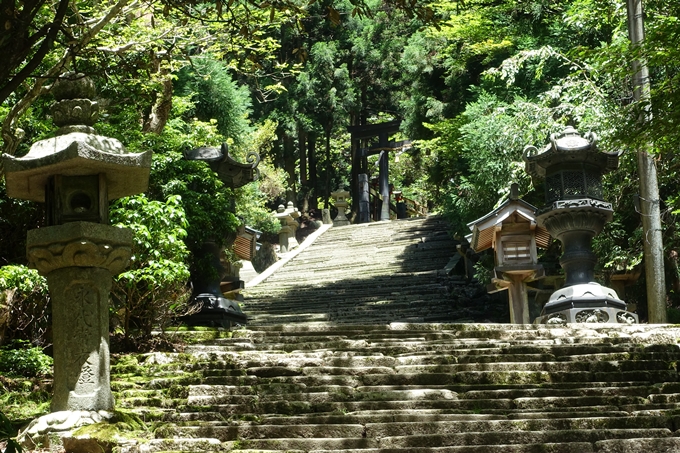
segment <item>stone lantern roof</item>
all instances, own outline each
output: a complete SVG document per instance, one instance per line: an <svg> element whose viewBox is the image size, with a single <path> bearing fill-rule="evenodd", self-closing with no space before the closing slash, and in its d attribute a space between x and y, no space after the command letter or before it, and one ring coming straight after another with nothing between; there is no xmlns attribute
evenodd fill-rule
<svg viewBox="0 0 680 453"><path fill-rule="evenodd" d="M148 187L149 170L151 162L151 151L136 154L128 152L118 139L98 135L92 127L98 116L98 104L89 98L94 96L94 86L91 80L81 74L67 73L54 84L53 92L57 101L52 109L53 118L56 125L60 127L55 137L41 140L33 144L26 156L18 157L2 155L8 196L38 202L45 202L45 188L51 175L77 176L105 174L109 200L144 192Z"/></svg>
<svg viewBox="0 0 680 453"><path fill-rule="evenodd" d="M550 143L540 150L533 146L526 146L523 157L526 171L531 177L534 184L549 175L552 169L577 165L586 165L595 167L603 174L618 168L618 161L622 151L610 152L602 152L597 149L597 137L592 131L581 137L577 130L571 126L567 126L561 134L551 134Z"/></svg>
<svg viewBox="0 0 680 453"><path fill-rule="evenodd" d="M258 179L259 175L259 171L257 167L260 161L260 156L254 152L250 152L246 157L247 163L238 162L230 155L227 144L223 143L220 148L208 147L201 147L194 149L184 151L184 157L188 160L198 160L207 162L213 171L217 173L219 179L229 188L238 188L243 186Z"/></svg>

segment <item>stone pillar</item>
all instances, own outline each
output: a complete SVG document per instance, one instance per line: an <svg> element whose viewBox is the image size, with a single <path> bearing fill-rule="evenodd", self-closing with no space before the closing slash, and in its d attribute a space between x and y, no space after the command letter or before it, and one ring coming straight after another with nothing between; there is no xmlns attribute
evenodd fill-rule
<svg viewBox="0 0 680 453"><path fill-rule="evenodd" d="M47 279L52 303L54 358L54 392L51 411L91 411L110 410L114 407L110 386L109 351L109 322L108 306L112 277L123 271L129 262L133 234L131 230L87 222L73 222L28 231L27 252L30 265L38 270Z"/></svg>
<svg viewBox="0 0 680 453"><path fill-rule="evenodd" d="M389 182L389 166L388 159L390 154L386 151L381 151L379 158L379 189L382 202L380 218L381 221L390 220L390 214L389 205L390 201Z"/></svg>
<svg viewBox="0 0 680 453"><path fill-rule="evenodd" d="M369 192L368 175L364 173L358 175L359 195L359 204L358 223L370 223L370 203Z"/></svg>

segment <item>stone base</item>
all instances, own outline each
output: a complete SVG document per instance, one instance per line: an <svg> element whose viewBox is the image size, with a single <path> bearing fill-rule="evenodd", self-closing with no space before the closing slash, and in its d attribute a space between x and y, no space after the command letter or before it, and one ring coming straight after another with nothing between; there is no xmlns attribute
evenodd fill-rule
<svg viewBox="0 0 680 453"><path fill-rule="evenodd" d="M541 315L535 320L534 324L596 323L623 324L637 324L639 320L637 315L626 310L626 303L620 299L614 290L594 282L568 286L554 292L545 306Z"/></svg>
<svg viewBox="0 0 680 453"><path fill-rule="evenodd" d="M94 424L109 420L113 417L113 413L106 411L59 411L42 416L32 421L24 430L19 433L18 440L26 450L47 449L51 451L62 451L62 438L70 436L73 431L83 426Z"/></svg>
<svg viewBox="0 0 680 453"><path fill-rule="evenodd" d="M200 326L219 327L227 329L241 325L247 324L247 316L242 311L237 300L228 299L222 296L207 293L203 293L195 296L195 301L202 304L201 310L197 313L179 318L180 321L190 326Z"/></svg>
<svg viewBox="0 0 680 453"><path fill-rule="evenodd" d="M534 324L554 324L558 325L570 323L615 324L635 324L639 323L638 315L624 310L608 307L600 308L574 308L540 316L534 321Z"/></svg>

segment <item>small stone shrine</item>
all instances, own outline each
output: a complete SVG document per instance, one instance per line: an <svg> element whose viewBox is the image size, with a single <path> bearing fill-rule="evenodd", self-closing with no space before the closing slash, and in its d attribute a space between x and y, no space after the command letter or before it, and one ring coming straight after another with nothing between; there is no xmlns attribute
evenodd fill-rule
<svg viewBox="0 0 680 453"><path fill-rule="evenodd" d="M540 151L535 146L526 146L524 153L526 170L535 185L541 180L545 180L545 206L537 212L537 223L562 243L563 253L559 261L566 275L565 286L552 294L536 323L558 324L567 323L618 323L629 324L638 322L637 315L627 311L625 302L621 300L613 289L602 286L594 281L594 270L597 258L593 252L591 244L593 237L600 233L606 222L611 221L613 214L612 204L603 200L602 189L602 175L618 167L619 152L601 152L597 150L595 134L591 133L582 136L572 127L568 127L560 134L553 134L549 144Z"/></svg>
<svg viewBox="0 0 680 453"><path fill-rule="evenodd" d="M544 274L543 266L537 262L537 245L546 249L550 241L550 235L544 228L538 226L535 217L535 207L519 198L517 185L513 183L510 196L499 207L482 217L468 224L472 232L470 245L476 253L493 248L495 261L494 276L492 280L495 290L507 289L510 307L510 322L514 324L531 324L526 283L542 278Z"/></svg>
<svg viewBox="0 0 680 453"><path fill-rule="evenodd" d="M109 352L109 295L113 277L125 269L130 259L133 233L129 230L108 225L109 200L144 192L148 186L151 152L130 154L118 140L98 135L92 127L98 116L98 104L91 100L95 94L94 82L81 74L67 73L56 81L52 89L56 102L52 109L54 122L60 127L55 137L36 142L24 157L2 156L8 195L16 198L45 203L47 226L28 231L27 250L29 264L47 279L51 298L54 354L54 390L51 411L99 411L113 409L113 399L110 387Z"/></svg>

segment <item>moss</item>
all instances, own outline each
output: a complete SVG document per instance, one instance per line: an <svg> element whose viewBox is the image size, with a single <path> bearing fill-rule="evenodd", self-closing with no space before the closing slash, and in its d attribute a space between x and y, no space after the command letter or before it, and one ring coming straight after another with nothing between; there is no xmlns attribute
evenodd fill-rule
<svg viewBox="0 0 680 453"><path fill-rule="evenodd" d="M175 424L167 423L160 423L155 425L152 429L153 434L155 438L159 439L164 438L171 438L177 435L178 431Z"/></svg>
<svg viewBox="0 0 680 453"><path fill-rule="evenodd" d="M30 379L22 378L16 379L0 375L0 406L4 414L14 423L18 425L22 425L31 420L50 412L51 390L51 380L36 378Z"/></svg>
<svg viewBox="0 0 680 453"><path fill-rule="evenodd" d="M184 399L188 398L189 394L189 387L185 385L172 385L166 389L164 393L170 398L179 399Z"/></svg>
<svg viewBox="0 0 680 453"><path fill-rule="evenodd" d="M121 439L133 439L148 438L150 434L144 422L136 414L126 411L116 410L110 420L81 427L73 432L73 438L88 438L96 440L99 444L115 444Z"/></svg>

